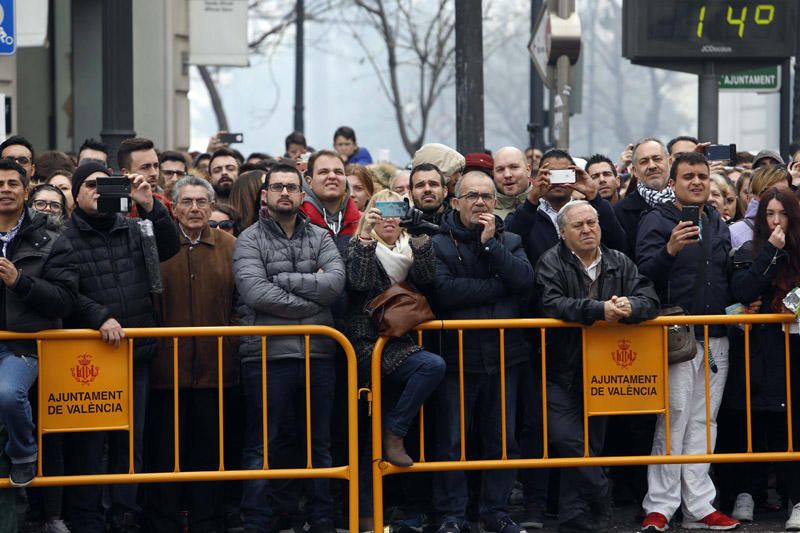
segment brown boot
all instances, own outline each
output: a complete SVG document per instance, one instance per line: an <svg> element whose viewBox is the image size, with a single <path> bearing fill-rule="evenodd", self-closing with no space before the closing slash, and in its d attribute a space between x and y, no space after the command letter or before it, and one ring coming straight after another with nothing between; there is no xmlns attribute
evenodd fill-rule
<svg viewBox="0 0 800 533"><path fill-rule="evenodd" d="M403 437L396 435L389 431L384 432L383 447L383 459L395 466L404 467L409 467L413 465L413 461L408 455L404 447Z"/></svg>

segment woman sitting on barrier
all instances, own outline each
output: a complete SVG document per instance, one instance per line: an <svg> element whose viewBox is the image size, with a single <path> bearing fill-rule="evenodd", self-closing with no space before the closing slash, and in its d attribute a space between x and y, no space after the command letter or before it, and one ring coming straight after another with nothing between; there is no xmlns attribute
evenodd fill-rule
<svg viewBox="0 0 800 533"><path fill-rule="evenodd" d="M348 288L351 293L346 332L357 353L359 366L359 384L368 383L373 349L378 336L375 326L365 310L365 305L393 284L408 280L418 287L432 284L435 278L436 261L432 242L427 235L418 234L415 226L409 226L410 237L400 225L400 218L384 218L376 207L378 201L403 201L398 194L384 189L371 198L359 223L357 237L351 240L345 255ZM384 418L383 458L396 466L411 466L413 462L406 452L403 439L423 403L437 387L444 375L445 363L440 356L427 351L415 343L410 333L399 337L390 337L382 352L382 374L388 383L402 388L399 397Z"/></svg>
<svg viewBox="0 0 800 533"><path fill-rule="evenodd" d="M800 205L791 191L771 187L761 195L754 221L753 240L745 243L734 254L731 288L734 299L745 305L761 300L760 313L787 313L782 300L788 292L800 284ZM750 401L752 413L752 446L754 452L783 451L787 449L785 333L781 324L753 324L750 331ZM733 332L739 339L731 344L730 368L724 404L728 411L728 424L721 423L720 431L724 452L745 451L747 434L744 344L739 333ZM763 466L756 463L739 463L720 468L724 478L737 496L732 517L749 521L753 519L754 497L763 501L766 496L766 471L758 475ZM795 462L787 463L785 479L791 501L795 504L786 526L787 531L800 531L800 470ZM796 356L800 351L800 337L790 334L790 349ZM800 389L792 388L792 411L798 414ZM800 417L794 415L794 442L798 442ZM797 383L798 365L792 364L792 383ZM758 482L761 476L765 479L761 487Z"/></svg>

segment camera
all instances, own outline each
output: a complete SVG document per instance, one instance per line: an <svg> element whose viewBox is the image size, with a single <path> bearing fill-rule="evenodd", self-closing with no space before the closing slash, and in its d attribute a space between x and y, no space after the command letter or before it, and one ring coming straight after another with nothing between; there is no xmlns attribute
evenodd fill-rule
<svg viewBox="0 0 800 533"><path fill-rule="evenodd" d="M119 175L115 175L107 177L97 177L97 192L99 196L97 206L98 212L105 213L126 213L130 211L131 207L131 181L127 176Z"/></svg>

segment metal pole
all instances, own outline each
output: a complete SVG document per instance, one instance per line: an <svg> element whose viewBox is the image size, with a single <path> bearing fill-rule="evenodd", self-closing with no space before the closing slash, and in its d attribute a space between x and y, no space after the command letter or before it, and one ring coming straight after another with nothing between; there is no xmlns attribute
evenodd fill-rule
<svg viewBox="0 0 800 533"><path fill-rule="evenodd" d="M531 60L530 65L529 112L529 121L527 128L529 135L529 139L528 146L533 147L542 148L546 144L542 134L545 122L544 109L544 85L533 62ZM542 0L531 0L531 34L535 29L535 24L539 13L542 7Z"/></svg>
<svg viewBox="0 0 800 533"><path fill-rule="evenodd" d="M482 24L483 18L481 0L456 0L455 26L456 30L455 40L456 48L456 94L457 150L462 154L485 150L484 133L484 110Z"/></svg>
<svg viewBox="0 0 800 533"><path fill-rule="evenodd" d="M714 143L718 142L718 113L719 89L718 84L719 76L714 73L713 63L707 62L703 64L703 72L699 75L698 92L698 138L703 142L710 142Z"/></svg>
<svg viewBox="0 0 800 533"><path fill-rule="evenodd" d="M785 157L789 157L789 145L791 141L791 109L792 89L790 83L791 78L790 59L785 59L781 64L780 115L780 134L779 139L780 153Z"/></svg>
<svg viewBox="0 0 800 533"><path fill-rule="evenodd" d="M102 71L103 87L103 128L101 135L103 142L109 146L109 165L118 170L116 156L119 144L125 139L135 136L133 114L133 75L132 0L103 1L103 67Z"/></svg>
<svg viewBox="0 0 800 533"><path fill-rule="evenodd" d="M563 55L557 59L556 68L556 98L561 100L560 107L557 103L556 111L561 114L559 133L557 141L557 146L559 149L568 150L570 137L569 124L570 117L569 110L569 95L571 91L570 82L570 61L567 56ZM574 10L574 0L558 0L557 12L558 16L565 19L569 17Z"/></svg>
<svg viewBox="0 0 800 533"><path fill-rule="evenodd" d="M295 55L295 94L294 117L294 131L304 132L304 14L304 0L296 0L296 32Z"/></svg>

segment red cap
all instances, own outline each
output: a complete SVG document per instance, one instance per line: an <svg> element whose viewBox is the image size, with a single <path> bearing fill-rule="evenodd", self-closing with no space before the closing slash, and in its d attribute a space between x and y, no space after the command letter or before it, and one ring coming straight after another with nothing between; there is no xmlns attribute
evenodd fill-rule
<svg viewBox="0 0 800 533"><path fill-rule="evenodd" d="M491 175L493 172L494 165L492 156L481 152L476 152L472 153L465 154L465 172L472 170L480 170L486 172Z"/></svg>

